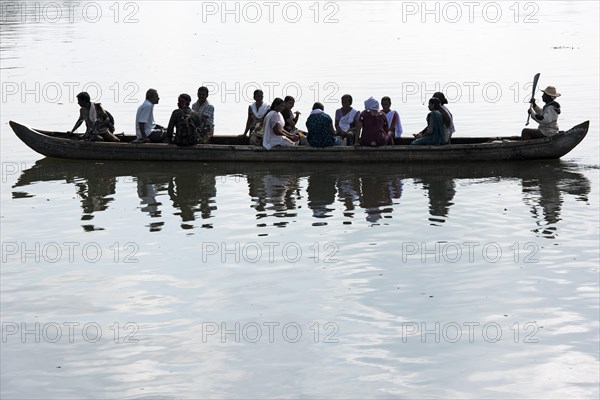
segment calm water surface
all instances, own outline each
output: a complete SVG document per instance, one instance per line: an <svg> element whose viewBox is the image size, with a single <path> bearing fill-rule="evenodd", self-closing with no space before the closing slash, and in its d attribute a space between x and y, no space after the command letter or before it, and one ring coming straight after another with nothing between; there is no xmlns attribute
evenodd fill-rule
<svg viewBox="0 0 600 400"><path fill-rule="evenodd" d="M599 361L599 223L598 8L596 1L480 3L470 22L467 6L427 2L439 14L422 15L421 2L279 2L271 22L264 3L228 2L233 14L223 14L221 2L149 2L93 3L10 2L2 5L2 103L0 131L2 165L1 398L7 398L538 398L597 398ZM344 92L353 94L357 108L369 96L391 96L408 134L421 130L426 113L423 103L438 86L446 89L460 136L517 134L524 125L532 75L542 72L541 86L556 85L562 93L562 129L590 119L592 128L580 146L560 161L437 165L326 165L159 163L72 161L43 158L19 142L7 124L14 120L49 129L71 129L78 111L70 95L85 87L116 116L118 131L132 131L135 110L147 88L156 86L162 98L154 113L158 122L165 124L180 92L194 94L200 83L210 85L219 133L241 134L250 94L256 85L268 89L266 98L294 94L304 122L313 102L320 99L332 114Z"/></svg>

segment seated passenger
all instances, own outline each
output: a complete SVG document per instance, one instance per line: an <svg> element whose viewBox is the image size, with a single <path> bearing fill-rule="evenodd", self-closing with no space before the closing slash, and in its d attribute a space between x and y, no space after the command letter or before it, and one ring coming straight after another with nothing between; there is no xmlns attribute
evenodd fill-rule
<svg viewBox="0 0 600 400"><path fill-rule="evenodd" d="M336 134L331 117L328 114L324 113L324 105L318 102L313 105L312 111L307 119L306 124L308 131L307 138L309 146L316 147L323 147L338 146L342 145L342 140L340 136Z"/></svg>
<svg viewBox="0 0 600 400"><path fill-rule="evenodd" d="M345 144L350 146L354 145L358 145L358 133L361 129L360 124L360 112L357 110L351 107L353 100L351 95L347 94L342 96L341 101L342 107L335 112L335 123L336 133L343 139L345 139Z"/></svg>
<svg viewBox="0 0 600 400"><path fill-rule="evenodd" d="M137 139L131 143L163 142L164 143L168 142L165 129L161 126L156 124L154 120L153 113L154 105L159 103L159 97L158 92L154 89L149 89L146 93L146 99L138 109L136 115L136 133Z"/></svg>
<svg viewBox="0 0 600 400"><path fill-rule="evenodd" d="M264 120L264 127L263 148L270 149L275 146L295 146L298 144L294 140L294 136L288 132L284 130L285 123L281 112L284 110L285 106L284 100L280 98L276 98L273 102L269 111Z"/></svg>
<svg viewBox="0 0 600 400"><path fill-rule="evenodd" d="M190 108L190 105L192 100L190 95L186 94L181 94L178 98L177 104L178 108L172 112L167 129L167 136L170 142L180 146L189 146L201 143L206 143L206 137L200 137L203 133L199 128L201 125L200 116Z"/></svg>
<svg viewBox="0 0 600 400"><path fill-rule="evenodd" d="M253 97L255 102L248 107L248 119L247 117L246 127L242 136L250 135L250 144L255 145L259 145L262 141L262 137L265 131L262 129L264 118L269 111L269 106L263 102L264 95L262 90L259 89L254 91Z"/></svg>
<svg viewBox="0 0 600 400"><path fill-rule="evenodd" d="M554 100L562 94L557 92L555 87L549 86L543 91L542 100L546 103L542 109L537 105L535 99L530 99L531 106L528 112L533 120L539 124L539 129L524 129L522 132L522 138L526 140L556 135L559 131L557 121L561 111L560 104Z"/></svg>
<svg viewBox="0 0 600 400"><path fill-rule="evenodd" d="M437 97L432 97L427 104L430 111L427 117L428 127L418 134L414 135L417 139L410 144L414 145L443 145L448 143L447 141L449 136L448 131L450 127L451 120L447 112L442 107L441 102Z"/></svg>
<svg viewBox="0 0 600 400"><path fill-rule="evenodd" d="M294 107L295 103L295 99L291 96L286 96L284 100L285 106L281 113L283 117L285 122L284 129L288 132L293 134L297 134L297 130L296 126L298 122L301 113L298 111L292 112L292 108Z"/></svg>
<svg viewBox="0 0 600 400"><path fill-rule="evenodd" d="M453 120L453 116L452 114L449 110L446 105L448 102L445 96L442 92L435 92L432 97L438 98L440 100L442 107L447 113L450 118L450 126L448 130L447 131L448 135L447 142L449 142L451 137L452 137L453 133L455 133L455 128Z"/></svg>
<svg viewBox="0 0 600 400"><path fill-rule="evenodd" d="M214 113L215 109L207 100L209 93L208 87L201 86L198 90L197 94L198 98L197 102L193 103L192 110L194 111L200 116L201 120L201 124L200 129L202 133L201 137L207 138L206 144L214 134Z"/></svg>
<svg viewBox="0 0 600 400"><path fill-rule="evenodd" d="M89 94L86 92L81 92L76 96L80 107L79 117L70 133L75 132L84 121L86 125L86 131L84 135L84 139L93 141L96 140L112 142L117 142L121 141L114 135L114 122L108 112L103 109L100 103L92 103Z"/></svg>
<svg viewBox="0 0 600 400"><path fill-rule="evenodd" d="M381 101L382 111L386 116L388 123L389 131L392 135L392 139L400 139L403 132L400 117L397 111L391 109L391 101L390 97L384 96Z"/></svg>
<svg viewBox="0 0 600 400"><path fill-rule="evenodd" d="M360 137L360 142L361 146L369 146L374 147L387 145L392 143L392 134L390 133L386 116L379 109L379 104L377 100L371 97L365 101L365 109L360 116L360 120L362 127L362 133Z"/></svg>

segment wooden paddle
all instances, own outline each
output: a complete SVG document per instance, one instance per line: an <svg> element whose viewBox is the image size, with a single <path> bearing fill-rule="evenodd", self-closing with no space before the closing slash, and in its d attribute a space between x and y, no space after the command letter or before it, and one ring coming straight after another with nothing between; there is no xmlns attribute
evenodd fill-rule
<svg viewBox="0 0 600 400"><path fill-rule="evenodd" d="M540 76L540 73L537 73L534 77L533 81L532 94L532 100L534 99L538 81ZM529 124L531 114L528 114L527 123L526 121L526 126L530 125ZM532 103L531 105L530 103L530 109L533 107Z"/></svg>

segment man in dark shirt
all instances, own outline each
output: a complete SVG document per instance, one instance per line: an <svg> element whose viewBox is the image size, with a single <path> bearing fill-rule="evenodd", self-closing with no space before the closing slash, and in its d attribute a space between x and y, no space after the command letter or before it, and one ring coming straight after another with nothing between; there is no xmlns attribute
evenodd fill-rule
<svg viewBox="0 0 600 400"><path fill-rule="evenodd" d="M309 145L313 147L323 147L338 146L342 145L342 140L340 136L336 134L331 117L324 112L324 105L318 102L313 105L313 109L306 122L308 130L307 140Z"/></svg>
<svg viewBox="0 0 600 400"><path fill-rule="evenodd" d="M298 123L299 115L301 114L299 111L293 112L291 111L295 104L295 99L291 96L286 96L284 100L285 108L281 113L284 119L285 123L284 130L291 133L296 133L297 129L296 128L296 124Z"/></svg>
<svg viewBox="0 0 600 400"><path fill-rule="evenodd" d="M181 145L193 145L198 143L200 138L197 137L198 129L201 125L201 120L199 115L190 109L191 100L191 96L184 93L179 96L177 104L178 108L172 112L167 129L167 135L169 139L169 142ZM184 123L189 117L191 124ZM173 135L175 128L175 138ZM185 130L185 132L179 131L181 130Z"/></svg>

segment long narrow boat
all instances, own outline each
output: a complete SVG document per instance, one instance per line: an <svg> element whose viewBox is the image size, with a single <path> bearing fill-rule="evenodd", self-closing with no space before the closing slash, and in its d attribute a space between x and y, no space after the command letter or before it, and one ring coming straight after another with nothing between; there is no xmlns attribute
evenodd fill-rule
<svg viewBox="0 0 600 400"><path fill-rule="evenodd" d="M521 160L557 159L568 153L583 140L589 130L589 120L554 136L531 140L522 140L520 136L502 137L464 138L457 137L452 139L452 144L441 146L410 146L411 139L405 138L394 146L372 147L342 147L314 148L301 146L292 148L283 147L266 150L262 147L248 145L246 137L222 136L213 137L210 144L185 147L163 144L133 144L134 136L122 136L122 143L92 142L82 140L80 135L34 129L10 120L10 125L16 134L24 143L35 151L48 157L96 160L184 161L273 162L329 162L388 163L458 161L498 161Z"/></svg>

